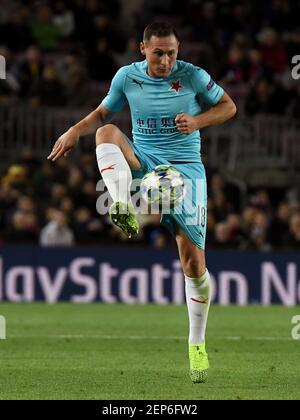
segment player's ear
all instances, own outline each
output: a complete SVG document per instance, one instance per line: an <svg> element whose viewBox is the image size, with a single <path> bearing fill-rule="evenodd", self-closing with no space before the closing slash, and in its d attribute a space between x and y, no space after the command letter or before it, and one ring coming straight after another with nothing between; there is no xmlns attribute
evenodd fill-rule
<svg viewBox="0 0 300 420"><path fill-rule="evenodd" d="M145 46L144 42L140 42L140 51L142 55L145 55Z"/></svg>

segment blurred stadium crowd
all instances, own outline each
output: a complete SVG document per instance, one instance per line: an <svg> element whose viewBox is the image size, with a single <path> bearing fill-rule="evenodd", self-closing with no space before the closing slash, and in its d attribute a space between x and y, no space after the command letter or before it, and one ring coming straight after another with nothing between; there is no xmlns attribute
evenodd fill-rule
<svg viewBox="0 0 300 420"><path fill-rule="evenodd" d="M158 18L170 21L178 30L182 43L180 58L204 67L224 86L238 103L239 113L251 116L259 112L284 115L300 118L300 84L291 77L291 58L300 53L300 1L276 0L254 1L148 0L87 0L43 1L25 0L21 2L1 0L0 31L0 55L5 56L7 77L0 81L0 105L25 103L29 107L47 106L75 108L98 105L108 88L111 78L120 66L143 59L139 53L139 43L143 29L151 21ZM47 245L125 244L128 239L112 228L107 218L97 214L95 204L99 194L94 189L99 176L94 155L84 151L77 161L71 158L61 160L54 165L35 155L33 150L16 151L15 165L2 165L0 191L0 244L27 243ZM274 249L300 249L300 221L299 198L294 190L273 192L267 189L250 191L246 199L241 200L240 191L216 172L212 172L206 163L209 189L207 247L217 249L255 249L263 251ZM142 219L143 229L135 243L162 248L175 245L171 235L160 225L158 215Z"/></svg>
<svg viewBox="0 0 300 420"><path fill-rule="evenodd" d="M113 228L107 216L100 216L96 210L96 203L100 193L96 191L95 186L100 177L94 154L84 152L76 163L71 158L64 158L54 163L36 158L32 150L25 149L16 163L10 167L1 179L0 192L0 243L5 244L18 243L37 244L53 246L90 245L109 245L126 243L128 240L120 231ZM262 189L251 191L247 197L247 202L243 203L239 189L206 165L209 188L207 242L207 247L213 249L231 249L267 251L274 249L300 249L300 223L299 198L294 190L275 192ZM130 239L130 243L161 248L170 247L176 245L171 235L159 222L159 214L149 216L141 216L140 220L143 227L139 236L134 239Z"/></svg>
<svg viewBox="0 0 300 420"><path fill-rule="evenodd" d="M179 57L203 67L225 86L236 91L238 98L243 97L239 111L251 115L260 112L285 114L296 117L300 117L300 85L291 79L291 58L299 53L300 43L300 0L280 0L250 1L216 0L212 1L196 0L129 0L65 0L47 1L25 0L21 2L1 0L0 33L0 54L6 58L7 68L7 79L0 81L0 102L26 101L33 106L39 105L76 107L98 104L112 77L120 66L143 59L138 50L143 28L151 21L158 18L169 20L178 30L182 43Z"/></svg>

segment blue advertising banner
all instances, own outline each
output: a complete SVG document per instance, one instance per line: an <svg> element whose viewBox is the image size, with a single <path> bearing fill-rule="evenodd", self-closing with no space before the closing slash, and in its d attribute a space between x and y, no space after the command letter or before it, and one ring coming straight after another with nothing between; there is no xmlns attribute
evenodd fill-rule
<svg viewBox="0 0 300 420"><path fill-rule="evenodd" d="M44 301L50 303L61 301L68 301L78 303L102 302L107 303L123 302L128 304L137 303L179 304L184 303L184 278L176 250L160 250L136 248L50 248L5 246L0 248L0 301L23 302ZM300 303L300 258L298 253L266 253L209 251L207 255L207 265L211 275L213 286L213 302L223 305L233 304L244 305L253 303L267 305L274 303L280 303L287 306L292 306Z"/></svg>

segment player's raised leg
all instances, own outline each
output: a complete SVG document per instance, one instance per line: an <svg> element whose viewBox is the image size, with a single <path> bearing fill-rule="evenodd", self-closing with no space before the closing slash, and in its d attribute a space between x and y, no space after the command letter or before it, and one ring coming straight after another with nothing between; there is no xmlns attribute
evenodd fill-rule
<svg viewBox="0 0 300 420"><path fill-rule="evenodd" d="M124 231L129 237L133 234L137 234L139 230L139 225L134 213L134 209L131 202L130 192L130 188L132 181L131 169L140 169L141 165L123 134L118 127L112 124L108 124L96 130L96 153L99 170L110 194L114 202L109 210L112 222Z"/></svg>
<svg viewBox="0 0 300 420"><path fill-rule="evenodd" d="M210 303L211 295L210 277L206 267L204 250L196 246L187 236L181 228L176 236L180 259L185 276L185 283L186 297L189 320L189 344L190 376L192 381L196 383L205 382L207 378L207 370L209 367L208 357L205 348L205 334Z"/></svg>

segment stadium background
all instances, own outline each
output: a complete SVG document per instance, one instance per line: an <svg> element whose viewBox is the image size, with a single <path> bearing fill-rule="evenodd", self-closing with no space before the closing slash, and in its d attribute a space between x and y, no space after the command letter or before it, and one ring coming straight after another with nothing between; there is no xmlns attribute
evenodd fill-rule
<svg viewBox="0 0 300 420"><path fill-rule="evenodd" d="M6 59L6 78L0 81L0 300L20 303L38 300L54 303L60 300L90 303L96 301L115 303L116 311L122 311L117 303L184 303L183 281L174 240L153 215L141 220L143 228L137 238L129 240L111 226L107 217L98 215L95 204L99 196L95 186L100 178L96 164L93 137L82 138L78 149L54 164L46 160L53 143L67 128L97 106L106 93L113 75L120 66L143 59L139 53L139 42L144 28L151 20L167 20L177 28L181 41L179 58L203 67L227 90L238 106L238 114L233 120L221 126L202 130L203 160L206 166L209 192L207 244L208 266L214 277L214 302L223 305L234 303L241 305L279 303L292 307L300 302L300 185L299 181L300 163L300 71L295 70L297 63L293 57L300 55L300 1L274 0L259 1L141 0L6 1L2 0L0 18L0 54ZM10 307L3 303L0 313L11 314L11 325L20 328L19 323L26 311L22 305ZM128 109L115 118L116 124L129 135L131 130ZM290 335L290 321L287 317L284 333ZM27 315L35 324L35 309ZM60 313L67 318L69 309ZM46 313L45 320L51 320L51 314ZM278 321L284 313L278 312Z"/></svg>

